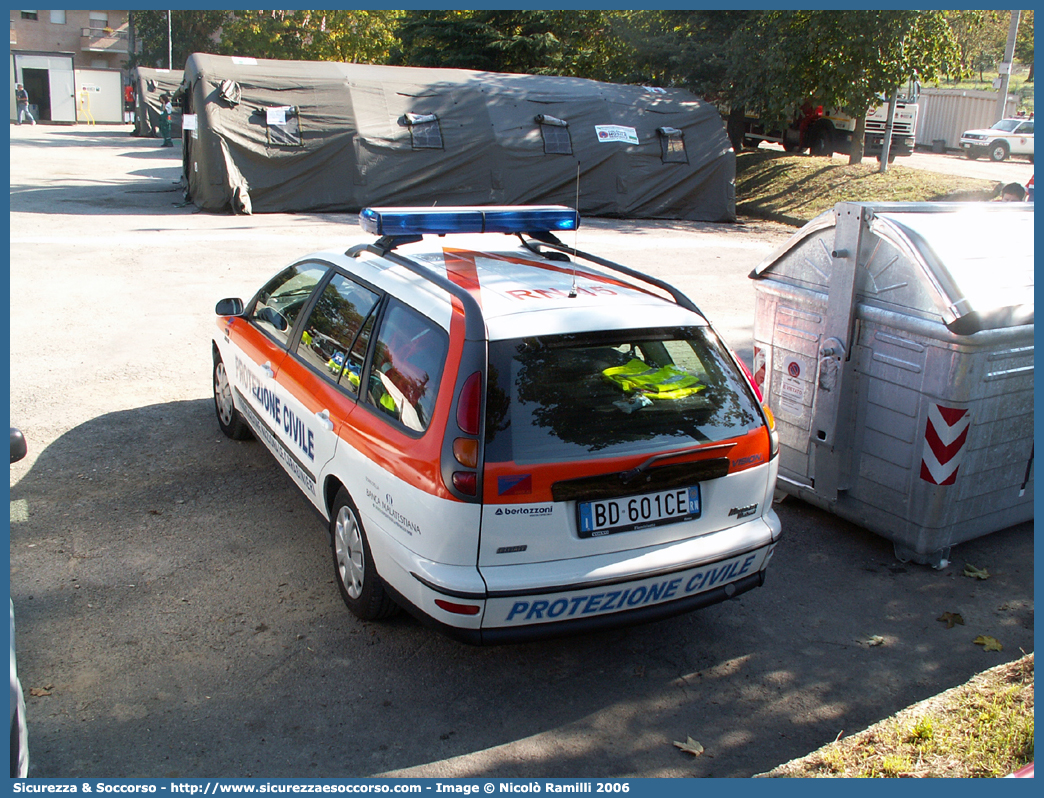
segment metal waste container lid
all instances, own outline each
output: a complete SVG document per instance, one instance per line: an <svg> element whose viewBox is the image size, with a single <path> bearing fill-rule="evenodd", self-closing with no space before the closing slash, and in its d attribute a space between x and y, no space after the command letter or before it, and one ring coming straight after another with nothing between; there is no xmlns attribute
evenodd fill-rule
<svg viewBox="0 0 1044 798"><path fill-rule="evenodd" d="M981 331L1033 324L1034 304L1033 241L1033 203L928 203L866 204L872 242L865 247L859 263L872 273L885 265L873 266L868 261L876 257L881 262L879 242L886 242L893 249L886 258L892 281L902 272L911 280L922 282L943 323L955 334L968 335ZM767 277L770 271L786 271L795 251L836 225L836 211L828 211L805 225L794 237L761 263L750 275L753 279ZM874 299L865 291L860 291L861 299Z"/></svg>

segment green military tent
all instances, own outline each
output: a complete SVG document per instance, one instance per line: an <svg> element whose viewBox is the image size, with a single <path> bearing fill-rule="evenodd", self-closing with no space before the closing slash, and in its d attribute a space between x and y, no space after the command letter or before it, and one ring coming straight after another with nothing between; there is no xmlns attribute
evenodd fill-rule
<svg viewBox="0 0 1044 798"><path fill-rule="evenodd" d="M174 96L180 88L183 77L183 70L156 69L139 66L130 71L130 83L134 91L134 105L135 117L132 136L155 137L157 133L159 115L162 109L162 104L159 98L164 92ZM172 134L177 138L181 138L181 108L179 103L174 103L175 112L172 121Z"/></svg>
<svg viewBox="0 0 1044 798"><path fill-rule="evenodd" d="M365 206L390 205L577 204L583 215L723 221L735 220L735 157L717 109L685 90L612 84L577 78L325 62L299 62L194 54L185 63L183 88L186 132L184 162L187 195L199 208L238 212L356 211Z"/></svg>

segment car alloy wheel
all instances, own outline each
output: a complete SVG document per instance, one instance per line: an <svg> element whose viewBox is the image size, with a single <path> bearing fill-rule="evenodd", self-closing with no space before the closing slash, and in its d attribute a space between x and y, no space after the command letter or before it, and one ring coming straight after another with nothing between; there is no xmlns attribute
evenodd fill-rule
<svg viewBox="0 0 1044 798"><path fill-rule="evenodd" d="M366 564L359 525L350 507L342 506L338 512L335 522L334 541L336 562L341 583L350 598L357 600L363 591Z"/></svg>

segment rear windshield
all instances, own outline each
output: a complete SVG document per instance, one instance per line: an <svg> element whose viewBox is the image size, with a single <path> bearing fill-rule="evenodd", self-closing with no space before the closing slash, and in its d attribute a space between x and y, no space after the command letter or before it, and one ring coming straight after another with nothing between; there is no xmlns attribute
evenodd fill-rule
<svg viewBox="0 0 1044 798"><path fill-rule="evenodd" d="M761 415L744 380L712 331L704 327L611 331L589 334L537 337L490 342L485 458L487 462L545 463L652 452L738 437L762 425Z"/></svg>

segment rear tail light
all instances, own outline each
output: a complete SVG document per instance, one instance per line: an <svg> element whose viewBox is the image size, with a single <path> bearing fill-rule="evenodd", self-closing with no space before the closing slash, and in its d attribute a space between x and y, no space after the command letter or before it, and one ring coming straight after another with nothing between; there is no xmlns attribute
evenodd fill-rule
<svg viewBox="0 0 1044 798"><path fill-rule="evenodd" d="M481 372L475 372L467 379L462 388L458 399L457 412L457 424L462 431L470 435L478 435L481 417Z"/></svg>
<svg viewBox="0 0 1044 798"><path fill-rule="evenodd" d="M440 599L435 599L434 602L440 608L448 612L461 615L477 615L480 611L481 607L474 605L469 605L459 604Z"/></svg>
<svg viewBox="0 0 1044 798"><path fill-rule="evenodd" d="M452 478L453 486L462 494L468 496L475 496L477 493L477 472L458 472L453 473Z"/></svg>
<svg viewBox="0 0 1044 798"><path fill-rule="evenodd" d="M456 421L461 432L470 437L455 437L452 442L452 453L457 465L466 469L478 469L480 457L480 442L477 437L480 433L482 413L483 371L476 371L465 380L457 398ZM478 476L476 471L453 471L450 477L451 487L461 497L476 497L478 493Z"/></svg>

